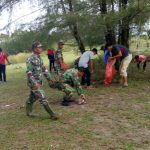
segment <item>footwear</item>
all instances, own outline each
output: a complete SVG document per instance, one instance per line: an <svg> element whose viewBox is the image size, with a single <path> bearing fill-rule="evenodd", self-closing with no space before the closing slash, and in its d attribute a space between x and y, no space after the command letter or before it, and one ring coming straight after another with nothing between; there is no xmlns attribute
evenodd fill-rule
<svg viewBox="0 0 150 150"><path fill-rule="evenodd" d="M27 102L26 103L26 115L28 116L32 116L32 113L31 115L32 111L32 104Z"/></svg>
<svg viewBox="0 0 150 150"><path fill-rule="evenodd" d="M49 105L47 101L46 100L43 104L44 108L49 115L53 118L56 116L55 114Z"/></svg>
<svg viewBox="0 0 150 150"><path fill-rule="evenodd" d="M62 106L69 106L70 105L69 101L65 100L64 99L61 103Z"/></svg>
<svg viewBox="0 0 150 150"><path fill-rule="evenodd" d="M124 83L123 87L128 87L128 84L126 83Z"/></svg>
<svg viewBox="0 0 150 150"><path fill-rule="evenodd" d="M50 118L50 119L54 120L58 120L59 119L58 115L54 113Z"/></svg>

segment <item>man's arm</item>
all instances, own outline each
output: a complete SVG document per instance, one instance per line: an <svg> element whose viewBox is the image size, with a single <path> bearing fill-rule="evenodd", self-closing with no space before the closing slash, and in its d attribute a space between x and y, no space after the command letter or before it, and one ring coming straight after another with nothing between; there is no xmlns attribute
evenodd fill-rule
<svg viewBox="0 0 150 150"><path fill-rule="evenodd" d="M27 76L30 81L34 86L38 88L39 87L37 82L33 75L32 70L32 64L30 59L28 59L26 63L27 69L26 74L27 72Z"/></svg>
<svg viewBox="0 0 150 150"><path fill-rule="evenodd" d="M5 55L5 59L9 65L10 64L11 64L8 59L8 55L9 56L6 52Z"/></svg>
<svg viewBox="0 0 150 150"><path fill-rule="evenodd" d="M94 71L94 69L93 65L94 67L93 63L93 59L91 59L90 61L89 59L89 64L91 73L95 72Z"/></svg>
<svg viewBox="0 0 150 150"><path fill-rule="evenodd" d="M118 58L122 56L121 49L119 47L115 46L115 47L118 52L118 54L114 56L109 58L109 60L112 60Z"/></svg>
<svg viewBox="0 0 150 150"><path fill-rule="evenodd" d="M8 59L7 57L6 59L7 63L10 64L11 64Z"/></svg>
<svg viewBox="0 0 150 150"><path fill-rule="evenodd" d="M42 61L41 66L42 72L45 77L48 81L51 81L52 80L52 76L51 75L48 71Z"/></svg>

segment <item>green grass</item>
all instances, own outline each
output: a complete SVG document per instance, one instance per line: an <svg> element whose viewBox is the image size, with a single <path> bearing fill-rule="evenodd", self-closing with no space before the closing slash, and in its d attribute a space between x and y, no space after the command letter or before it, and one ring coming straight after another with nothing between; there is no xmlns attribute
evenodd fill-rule
<svg viewBox="0 0 150 150"><path fill-rule="evenodd" d="M52 89L47 86L46 80L45 79L43 88L49 100L51 107L60 115L60 119L57 121L51 121L48 115L37 101L34 105L34 113L38 115L33 118L28 118L25 114L25 109L24 105L29 93L29 90L26 84L25 63L14 64L7 66L7 73L8 83L4 84L0 84L0 150L17 150L21 149L26 150L139 150L150 150L150 91L150 82L148 82L150 75L150 64L148 64L147 72L145 73L136 71L135 64L131 65L129 69L129 88L123 88L114 82L110 87L105 87L99 83L103 80L104 68L104 64L97 57L96 64L96 74L93 78L96 82L98 88L94 91L85 91L88 99L87 104L82 106L74 105L67 107L60 106L60 101L62 98L62 92ZM74 54L68 55L65 51L64 56L67 63L71 63L77 56ZM44 52L43 56L45 64L49 64L47 58Z"/></svg>

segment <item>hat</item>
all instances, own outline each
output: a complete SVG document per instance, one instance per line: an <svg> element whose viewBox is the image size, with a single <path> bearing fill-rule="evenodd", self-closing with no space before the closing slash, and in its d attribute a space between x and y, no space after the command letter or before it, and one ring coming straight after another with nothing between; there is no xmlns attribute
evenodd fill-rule
<svg viewBox="0 0 150 150"><path fill-rule="evenodd" d="M34 43L33 41L32 47L32 51L34 48L38 48L42 47L42 44L40 42L36 41Z"/></svg>
<svg viewBox="0 0 150 150"><path fill-rule="evenodd" d="M64 41L62 40L61 40L57 43L63 45L64 45Z"/></svg>

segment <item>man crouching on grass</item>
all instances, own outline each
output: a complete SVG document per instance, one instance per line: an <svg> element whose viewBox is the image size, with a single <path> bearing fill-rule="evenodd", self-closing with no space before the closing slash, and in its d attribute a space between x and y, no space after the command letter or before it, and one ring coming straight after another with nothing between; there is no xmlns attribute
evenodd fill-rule
<svg viewBox="0 0 150 150"><path fill-rule="evenodd" d="M39 101L44 108L48 113L53 121L58 119L57 115L53 112L48 103L48 101L43 90L41 89L42 85L42 75L44 75L46 79L47 79L49 83L52 83L51 76L50 74L44 65L42 60L40 56L40 55L42 51L42 46L40 42L34 42L32 45L33 54L28 58L26 63L27 65L27 72L26 70L27 75L28 85L30 89L30 93L29 97L26 102L26 110L27 116L31 116L32 108L33 103L37 100L39 100Z"/></svg>
<svg viewBox="0 0 150 150"><path fill-rule="evenodd" d="M78 103L79 105L87 103L85 101L86 99L84 93L83 95L83 90L81 85L80 84L79 78L83 76L84 72L84 68L80 68L76 69L77 68L70 68L72 69L67 69L65 73L62 76L61 82L60 80L59 80L54 83L51 84L50 87L59 89L60 90L64 92L65 94L63 98L63 100L61 104L64 106L69 106L72 101L73 103L72 95L73 97L74 92L78 92L77 93L79 96Z"/></svg>

